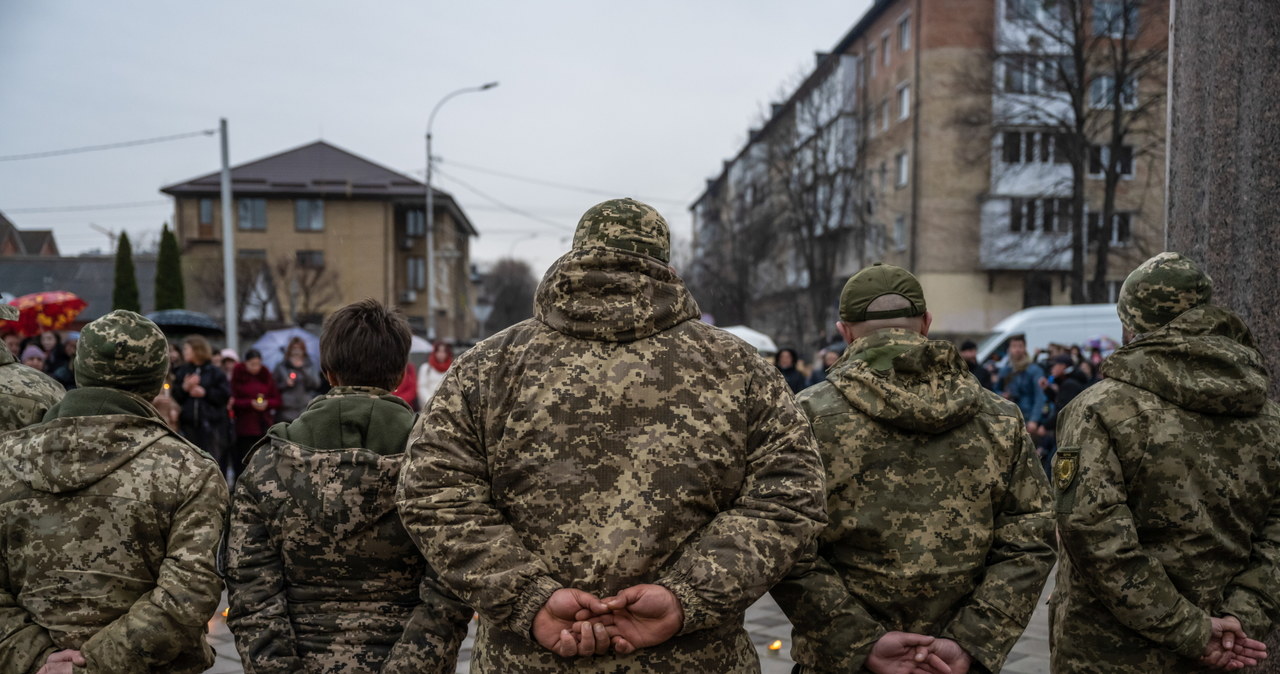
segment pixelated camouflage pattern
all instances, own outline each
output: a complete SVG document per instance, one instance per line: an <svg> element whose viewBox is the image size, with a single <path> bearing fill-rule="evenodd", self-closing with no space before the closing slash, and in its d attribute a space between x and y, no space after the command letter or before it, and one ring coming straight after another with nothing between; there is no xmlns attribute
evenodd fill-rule
<svg viewBox="0 0 1280 674"><path fill-rule="evenodd" d="M1189 309L1209 303L1212 295L1212 280L1189 259L1175 252L1162 252L1146 261L1129 274L1122 286L1117 302L1117 312L1124 327L1134 334L1143 334L1157 329Z"/></svg>
<svg viewBox="0 0 1280 674"><path fill-rule="evenodd" d="M1165 326L1116 351L1102 368L1108 378L1084 391L1060 413L1057 460L1057 516L1062 552L1050 618L1054 672L1208 672L1197 661L1209 639L1209 617L1227 614L1238 616L1247 634L1262 640L1280 620L1280 406L1266 400L1268 380L1245 324L1224 308L1205 306L1185 312ZM1065 460L1078 465L1074 472L1060 468Z"/></svg>
<svg viewBox="0 0 1280 674"><path fill-rule="evenodd" d="M44 373L17 362L8 348L0 348L0 432L20 429L40 422L46 412L61 400L65 392L62 385Z"/></svg>
<svg viewBox="0 0 1280 674"><path fill-rule="evenodd" d="M810 432L779 372L742 341L695 319L699 311L680 280L655 259L603 248L571 251L554 265L537 293L537 317L500 332L457 359L413 433L400 491L401 517L445 582L481 615L472 663L472 672L757 672L760 665L742 623L745 609L784 574L824 523L821 467ZM659 583L680 599L686 620L680 634L665 643L624 656L564 659L544 650L529 636L533 617L556 588L574 587L605 597L639 583Z"/></svg>
<svg viewBox="0 0 1280 674"><path fill-rule="evenodd" d="M576 229L572 246L574 250L603 246L643 254L665 262L669 261L670 247L669 228L665 220L653 207L630 198L608 200L592 207L581 218Z"/></svg>
<svg viewBox="0 0 1280 674"><path fill-rule="evenodd" d="M170 366L167 354L168 346L165 336L156 324L137 313L125 310L116 310L91 322L82 330L76 353L74 371L77 385L83 387L107 387L130 391L150 399L159 394Z"/></svg>
<svg viewBox="0 0 1280 674"><path fill-rule="evenodd" d="M73 389L41 424L0 436L0 662L4 671L35 672L53 650L78 648L87 660L86 672L202 672L213 664L214 654L204 638L223 586L214 564L228 506L228 488L214 460L171 431L146 400L130 393L101 388Z"/></svg>
<svg viewBox="0 0 1280 674"><path fill-rule="evenodd" d="M366 672L452 673L473 611L443 590L401 523L393 500L404 457L403 448L416 415L405 403L380 388L335 387L294 422L274 426L268 439L254 448L233 499L228 554L229 624L247 673L356 674ZM289 430L343 429L329 436L365 446L319 450L296 443ZM381 454L366 447L399 447L395 454Z"/></svg>
<svg viewBox="0 0 1280 674"><path fill-rule="evenodd" d="M15 321L19 319L20 315L18 308L6 303L0 303L0 320L7 321Z"/></svg>
<svg viewBox="0 0 1280 674"><path fill-rule="evenodd" d="M853 342L823 382L800 393L799 403L812 424L825 467L829 523L817 540L817 555L797 565L771 593L794 624L792 657L812 672L858 672L875 641L887 631L901 630L954 639L987 671L997 672L1026 625L1054 561L1051 492L1016 406L981 387L951 343L930 340L908 330L886 328ZM878 370L874 364L890 355L889 366Z"/></svg>

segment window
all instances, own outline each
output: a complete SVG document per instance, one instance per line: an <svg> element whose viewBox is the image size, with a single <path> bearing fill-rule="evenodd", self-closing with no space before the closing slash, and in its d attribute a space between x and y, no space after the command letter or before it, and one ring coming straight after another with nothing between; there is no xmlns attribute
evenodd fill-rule
<svg viewBox="0 0 1280 674"><path fill-rule="evenodd" d="M897 215L894 222L894 240L895 248L900 251L906 250L907 244L907 232L905 219L905 215Z"/></svg>
<svg viewBox="0 0 1280 674"><path fill-rule="evenodd" d="M324 201L319 199L297 199L295 203L295 224L297 231L324 231Z"/></svg>
<svg viewBox="0 0 1280 674"><path fill-rule="evenodd" d="M1011 198L1010 203L1010 231L1015 233L1041 231L1048 233L1064 233L1070 231L1073 211L1071 199L1066 198Z"/></svg>
<svg viewBox="0 0 1280 674"><path fill-rule="evenodd" d="M887 188L888 174L888 167L886 161L881 161L879 168L879 183L880 191L883 192Z"/></svg>
<svg viewBox="0 0 1280 674"><path fill-rule="evenodd" d="M424 290L426 286L426 272L425 257L411 256L406 258L406 284L409 289L418 290Z"/></svg>
<svg viewBox="0 0 1280 674"><path fill-rule="evenodd" d="M1128 212L1118 212L1114 213L1109 231L1103 231L1102 223L1102 214L1097 212L1089 212L1087 216L1087 224L1090 237L1105 237L1111 247L1126 247L1132 242L1131 226L1132 222L1132 214Z"/></svg>
<svg viewBox="0 0 1280 674"><path fill-rule="evenodd" d="M1089 158L1089 175L1096 177L1105 177L1105 171L1110 164L1111 146L1090 145ZM1120 176L1131 178L1133 174L1133 146L1123 145L1120 149L1116 164L1117 171Z"/></svg>
<svg viewBox="0 0 1280 674"><path fill-rule="evenodd" d="M414 237L421 237L425 236L425 211L414 209L406 212L406 219L405 232L407 236Z"/></svg>
<svg viewBox="0 0 1280 674"><path fill-rule="evenodd" d="M1067 90L1065 84L1073 80L1074 63L1069 56L1049 57L1032 54L1007 54L1002 57L1003 67L1003 88L1006 93L1031 94L1048 94Z"/></svg>
<svg viewBox="0 0 1280 674"><path fill-rule="evenodd" d="M1098 36L1106 36L1116 38L1126 37L1131 38L1136 36L1138 24L1138 0L1096 0L1093 4L1093 35Z"/></svg>
<svg viewBox="0 0 1280 674"><path fill-rule="evenodd" d="M898 117L899 120L904 120L908 118L910 110L910 91L909 84L905 83L899 86L897 92L899 112Z"/></svg>
<svg viewBox="0 0 1280 674"><path fill-rule="evenodd" d="M910 49L910 17L907 16L900 19L897 27L899 47L901 51L906 51Z"/></svg>
<svg viewBox="0 0 1280 674"><path fill-rule="evenodd" d="M880 111L881 131L887 131L889 127L890 117L890 111L888 98L881 102Z"/></svg>
<svg viewBox="0 0 1280 674"><path fill-rule="evenodd" d="M1116 96L1115 86L1116 84L1114 76L1098 76L1090 83L1090 107L1097 109L1110 109ZM1135 80L1130 76L1119 92L1120 103L1124 108L1129 109L1136 107L1137 102L1136 93L1137 88Z"/></svg>
<svg viewBox="0 0 1280 674"><path fill-rule="evenodd" d="M237 253L237 257L241 259L252 260L258 260L265 263L267 258L267 254L265 249L238 249Z"/></svg>
<svg viewBox="0 0 1280 674"><path fill-rule="evenodd" d="M264 231L266 227L266 200L259 198L238 199L238 229L245 230Z"/></svg>
<svg viewBox="0 0 1280 674"><path fill-rule="evenodd" d="M906 186L908 182L908 172L909 168L908 164L906 151L901 151L895 157L895 170L896 180L895 185L900 188Z"/></svg>
<svg viewBox="0 0 1280 674"><path fill-rule="evenodd" d="M887 68L890 63L890 57L891 55L889 34L887 32L881 36L881 43L882 65Z"/></svg>
<svg viewBox="0 0 1280 674"><path fill-rule="evenodd" d="M296 253L296 260L299 267L306 269L323 269L325 266L324 251L316 250L298 250Z"/></svg>
<svg viewBox="0 0 1280 674"><path fill-rule="evenodd" d="M199 215L199 224L204 225L212 225L214 222L214 203L212 199L206 198L201 198L198 205Z"/></svg>
<svg viewBox="0 0 1280 674"><path fill-rule="evenodd" d="M868 65L868 79L874 78L876 74L876 66L877 62L876 55L876 47L872 45L868 47L868 57L867 61Z"/></svg>
<svg viewBox="0 0 1280 674"><path fill-rule="evenodd" d="M1005 164L1053 163L1069 163L1064 147L1064 136L1057 132L1045 130L1010 130L1002 133L1002 145L1001 158Z"/></svg>

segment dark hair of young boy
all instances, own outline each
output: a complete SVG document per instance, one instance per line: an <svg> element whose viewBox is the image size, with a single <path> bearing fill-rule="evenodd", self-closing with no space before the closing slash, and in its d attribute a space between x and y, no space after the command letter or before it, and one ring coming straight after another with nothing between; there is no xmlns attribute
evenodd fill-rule
<svg viewBox="0 0 1280 674"><path fill-rule="evenodd" d="M334 312L325 320L320 339L320 367L333 386L368 386L391 390L396 388L404 375L411 341L411 333L406 319L398 309L389 309L372 298L352 303Z"/></svg>

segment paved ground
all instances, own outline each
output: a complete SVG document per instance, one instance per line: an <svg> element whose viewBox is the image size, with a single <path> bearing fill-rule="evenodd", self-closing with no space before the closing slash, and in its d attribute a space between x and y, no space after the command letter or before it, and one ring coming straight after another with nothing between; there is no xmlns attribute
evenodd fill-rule
<svg viewBox="0 0 1280 674"><path fill-rule="evenodd" d="M760 655L763 674L785 674L791 671L792 662L787 655L790 647L790 623L767 594L747 611L746 625ZM1049 674L1048 620L1045 602L1053 584L1052 577L1025 633L1012 650L1003 672L1011 674ZM209 642L216 648L218 659L209 674L239 674L243 671L221 614L226 605L224 601L210 626ZM469 636L461 651L458 672L468 672L472 641ZM782 648L771 652L767 647L776 640L782 640Z"/></svg>

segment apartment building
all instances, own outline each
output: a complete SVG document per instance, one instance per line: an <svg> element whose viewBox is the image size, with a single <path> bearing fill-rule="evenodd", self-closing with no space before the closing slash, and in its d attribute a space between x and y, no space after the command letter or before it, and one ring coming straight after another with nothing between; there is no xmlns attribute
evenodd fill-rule
<svg viewBox="0 0 1280 674"><path fill-rule="evenodd" d="M321 140L231 168L237 277L243 320L264 323L315 323L340 305L369 296L402 308L416 332L427 334L428 292L435 292L436 336L457 341L475 336L474 299L470 281L470 240L477 230L448 192L434 190L436 279L428 279L426 259L425 184ZM175 198L174 228L182 251L189 307L222 316L222 215L219 171L166 187L160 191Z"/></svg>
<svg viewBox="0 0 1280 674"><path fill-rule="evenodd" d="M1032 20L1069 0L878 0L829 53L819 54L813 71L786 101L772 105L772 112L693 204L694 242L691 284L701 305L719 324L746 323L805 349L831 337L839 286L854 271L877 260L906 267L920 277L935 316L934 331L943 335L978 335L1011 313L1028 306L1071 302L1071 219L1060 203L1072 197L1071 164L1053 153L1063 119L1030 112L1061 105L1062 92L1039 87L1028 93L1027 81L1064 49L1035 34L1050 24ZM1107 255L1106 288L1111 291L1160 239L1163 208L1162 141L1146 133L1142 152L1120 147ZM1142 53L1158 48L1167 26L1167 1L1116 0L1134 22L1121 33ZM1084 227L1101 233L1102 185L1110 147L1085 148L1084 163L1098 170L1084 186ZM1160 100L1165 82L1149 75L1119 90L1137 101ZM797 155L817 139L822 160L778 162L778 145ZM1085 67L1096 92L1089 109L1102 121L1109 89ZM1098 12L1114 19L1117 10L1102 0L1079 9L1086 18ZM1097 271L1096 244L1085 243L1084 274ZM1163 128L1163 119L1154 114L1139 123L1144 130ZM1112 36L1090 34L1095 49ZM1141 15L1127 7L1142 3ZM1088 132L1100 135L1099 121ZM825 201L826 209L806 205Z"/></svg>

